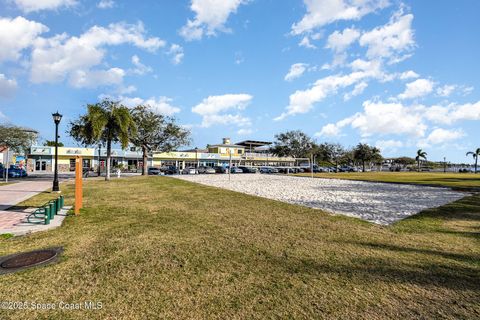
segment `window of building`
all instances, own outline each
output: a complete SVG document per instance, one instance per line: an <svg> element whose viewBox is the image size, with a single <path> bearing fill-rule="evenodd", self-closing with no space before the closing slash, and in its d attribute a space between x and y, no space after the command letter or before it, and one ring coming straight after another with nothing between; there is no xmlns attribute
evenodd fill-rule
<svg viewBox="0 0 480 320"><path fill-rule="evenodd" d="M76 161L76 160L77 159L73 158L74 159L70 158L70 168L69 168L71 172L75 171Z"/></svg>

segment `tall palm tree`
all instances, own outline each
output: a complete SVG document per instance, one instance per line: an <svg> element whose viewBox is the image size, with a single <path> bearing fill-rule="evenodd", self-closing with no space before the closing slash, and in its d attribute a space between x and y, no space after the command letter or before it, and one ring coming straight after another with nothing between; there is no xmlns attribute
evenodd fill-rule
<svg viewBox="0 0 480 320"><path fill-rule="evenodd" d="M136 126L129 109L121 104L106 99L98 103L87 105L87 113L71 123L70 134L74 139L85 145L91 145L99 143L106 145L107 151L106 176L105 180L110 180L111 158L111 151L112 143L119 142L123 149L127 148L131 136L136 133Z"/></svg>
<svg viewBox="0 0 480 320"><path fill-rule="evenodd" d="M421 149L420 148L417 152L417 157L416 155L415 159L417 162L418 168L418 172L420 172L420 163L421 159L427 160L426 159L427 153Z"/></svg>
<svg viewBox="0 0 480 320"><path fill-rule="evenodd" d="M480 155L480 148L477 148L475 152L471 151L466 153L466 156L472 155L475 160L475 174L477 173L477 169L478 159Z"/></svg>

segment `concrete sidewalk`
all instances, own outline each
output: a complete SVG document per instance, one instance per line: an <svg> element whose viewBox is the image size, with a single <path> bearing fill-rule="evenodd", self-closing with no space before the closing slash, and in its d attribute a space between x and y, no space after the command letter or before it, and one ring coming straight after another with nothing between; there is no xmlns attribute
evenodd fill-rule
<svg viewBox="0 0 480 320"><path fill-rule="evenodd" d="M0 187L0 231L6 229L10 229L16 225L22 223L30 213L21 211L7 211L5 210L17 204L51 188L52 184L52 180L29 180L1 186Z"/></svg>

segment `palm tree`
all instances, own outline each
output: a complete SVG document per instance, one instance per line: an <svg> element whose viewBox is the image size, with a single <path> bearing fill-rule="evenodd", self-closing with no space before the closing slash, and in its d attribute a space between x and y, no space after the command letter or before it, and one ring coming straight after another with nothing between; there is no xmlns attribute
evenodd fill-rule
<svg viewBox="0 0 480 320"><path fill-rule="evenodd" d="M105 180L110 180L111 154L112 143L119 142L123 149L127 148L131 136L136 133L136 126L129 109L121 104L106 99L98 103L87 105L87 113L71 123L70 134L77 141L85 145L91 145L101 143L107 147L107 153L106 176Z"/></svg>
<svg viewBox="0 0 480 320"><path fill-rule="evenodd" d="M480 155L480 148L477 148L475 152L471 151L466 153L466 156L472 155L475 160L475 174L477 173L477 169L478 159Z"/></svg>
<svg viewBox="0 0 480 320"><path fill-rule="evenodd" d="M416 162L417 160L418 168L418 172L420 172L420 163L421 159L427 160L426 159L427 153L421 149L420 148L417 152L417 156L415 158Z"/></svg>

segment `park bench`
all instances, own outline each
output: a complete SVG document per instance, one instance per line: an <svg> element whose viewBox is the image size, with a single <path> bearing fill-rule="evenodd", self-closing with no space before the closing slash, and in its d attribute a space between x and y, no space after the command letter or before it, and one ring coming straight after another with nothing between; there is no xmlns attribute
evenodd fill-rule
<svg viewBox="0 0 480 320"><path fill-rule="evenodd" d="M55 215L63 208L64 204L64 198L62 195L57 198L49 201L43 205L38 208L27 217L27 221L30 223L39 224L43 224L47 225L50 224L50 220L54 219Z"/></svg>

